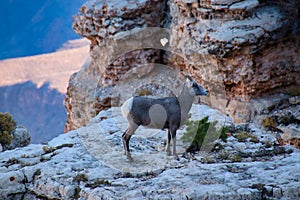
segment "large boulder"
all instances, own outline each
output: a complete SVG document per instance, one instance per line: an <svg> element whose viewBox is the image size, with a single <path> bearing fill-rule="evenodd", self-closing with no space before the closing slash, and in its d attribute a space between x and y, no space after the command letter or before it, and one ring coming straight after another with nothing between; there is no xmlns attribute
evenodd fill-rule
<svg viewBox="0 0 300 200"><path fill-rule="evenodd" d="M28 130L28 129L25 128L21 126L19 126L11 133L12 139L10 144L2 145L0 147L0 152L7 150L11 150L20 147L24 147L30 144L31 138L31 136Z"/></svg>
<svg viewBox="0 0 300 200"><path fill-rule="evenodd" d="M18 147L23 147L29 145L31 140L31 136L29 132L26 128L18 126L12 134L12 141L10 145L9 144L8 149L14 149Z"/></svg>

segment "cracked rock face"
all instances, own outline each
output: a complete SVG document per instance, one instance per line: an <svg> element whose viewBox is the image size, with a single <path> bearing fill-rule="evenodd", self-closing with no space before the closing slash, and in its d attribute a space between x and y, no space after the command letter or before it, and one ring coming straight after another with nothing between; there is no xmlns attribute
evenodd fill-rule
<svg viewBox="0 0 300 200"><path fill-rule="evenodd" d="M228 114L238 123L253 120L256 114L260 114L257 108L261 98L269 100L269 105L273 103L272 97L289 98L281 94L289 94L288 87L292 85L299 85L300 63L300 34L299 1L291 0L286 1L228 0L201 1L189 0L161 1L104 1L90 0L85 3L73 19L73 27L76 32L91 41L91 47L90 52L91 62L79 72L71 77L65 104L68 115L65 131L72 130L85 124L101 110L111 106L110 101L119 95L110 93L126 72L138 66L149 63L160 63L191 73L196 80L207 87L211 94L209 98L202 101ZM145 40L135 33L139 30L146 30L150 27L161 27L169 30L168 50L152 47L136 49ZM129 50L121 55L116 55L125 44ZM159 44L159 40L152 42Z"/></svg>
<svg viewBox="0 0 300 200"><path fill-rule="evenodd" d="M73 28L75 32L91 40L93 45L98 45L100 41L106 38L114 35L119 32L124 31L130 30L137 27L142 27L146 26L153 27L159 27L164 15L163 13L164 5L164 1L156 0L148 1L150 0L137 0L131 1L127 0L123 1L117 1L115 0L111 1L105 0L101 1L97 0L90 0L85 3L80 9L78 15L74 16L73 21Z"/></svg>
<svg viewBox="0 0 300 200"><path fill-rule="evenodd" d="M260 3L254 0L244 1L182 1L178 0L170 3L172 20L171 27L177 34L173 37L174 46L184 53L189 55L189 59L185 61L187 70L196 77L200 77L205 81L211 83L217 83L219 80L212 69L218 69L218 74L221 78L226 94L227 103L225 103L227 112L237 123L253 119L250 115L258 111L250 109L256 98L264 96L267 94L277 94L281 92L276 89L299 83L300 64L299 49L300 40L299 35L299 14L297 8L299 8L299 2L293 1L285 1L286 7L271 1ZM193 43L185 42L183 38L187 38L187 36L192 37L195 42ZM219 104L220 100L212 102L212 106ZM296 17L291 17L289 12L293 12ZM246 102L250 99L252 99L251 103Z"/></svg>

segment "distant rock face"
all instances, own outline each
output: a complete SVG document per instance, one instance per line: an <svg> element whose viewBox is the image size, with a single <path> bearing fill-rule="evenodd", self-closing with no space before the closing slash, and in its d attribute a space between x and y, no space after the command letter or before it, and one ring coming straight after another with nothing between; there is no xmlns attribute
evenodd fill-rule
<svg viewBox="0 0 300 200"><path fill-rule="evenodd" d="M63 103L67 89L69 78L72 74L80 69L88 57L89 47L89 42L87 39L71 40L62 46L57 52L33 56L0 61L0 112L10 112L15 118L19 125L23 125L29 130L32 137L30 143L41 143L46 142L60 133L64 131L66 116L66 112Z"/></svg>
<svg viewBox="0 0 300 200"><path fill-rule="evenodd" d="M299 85L300 63L300 36L299 1L267 1L247 0L241 1L229 0L199 1L190 0L162 1L137 1L133 4L126 0L121 3L116 1L102 2L91 0L82 6L77 15L73 19L73 27L76 32L91 41L91 64L71 77L65 105L68 116L66 127L66 131L79 127L85 124L101 110L110 106L110 100L116 98L117 94L110 94L116 84L125 72L139 65L154 62L169 65L176 69L180 69L191 73L196 80L206 86L211 93L210 99L204 101L230 115L237 122L243 122L251 120L262 110L259 104L262 97L267 99L274 95L281 98L288 98L283 94L289 94L289 85ZM169 29L168 49L160 49L150 45L138 50L135 48L146 41L135 32L154 26ZM130 51L118 56L125 43ZM268 105L275 103L269 98ZM117 57L113 63L112 57Z"/></svg>
<svg viewBox="0 0 300 200"><path fill-rule="evenodd" d="M62 2L58 0L34 2L21 2L17 0L0 1L0 7L5 9L1 10L0 17L0 22L2 25L3 30L0 34L1 42L0 51L1 53L0 60L11 58L21 57L42 54L56 51L62 44L71 39L79 38L72 30L70 24L72 21L72 15L75 14L79 6L86 0L80 0L69 2ZM8 14L11 17L7 18ZM23 31L16 31L21 30Z"/></svg>
<svg viewBox="0 0 300 200"><path fill-rule="evenodd" d="M65 95L60 93L56 90L50 88L49 84L45 83L45 84L38 88L37 85L29 81L22 84L17 84L10 86L0 87L0 112L10 112L18 124L26 127L30 131L32 143L41 143L46 142L60 133L63 132L65 123L66 113L63 106L63 102ZM22 147L22 142L15 141L17 146L21 145ZM30 137L29 140L30 143Z"/></svg>

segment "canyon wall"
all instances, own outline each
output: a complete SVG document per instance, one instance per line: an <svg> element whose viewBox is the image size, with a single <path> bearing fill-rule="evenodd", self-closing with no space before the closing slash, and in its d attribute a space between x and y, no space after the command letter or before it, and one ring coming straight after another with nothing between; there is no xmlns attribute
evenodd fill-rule
<svg viewBox="0 0 300 200"><path fill-rule="evenodd" d="M169 73L179 74L180 70L191 73L196 80L209 89L211 95L207 98L201 98L201 102L208 104L231 116L238 123L250 121L268 109L291 95L299 95L300 53L300 38L299 34L300 20L299 14L300 2L293 0L286 1L228 0L198 1L194 0L152 1L138 1L134 3L127 1L103 1L89 0L81 7L77 15L73 17L73 28L75 32L91 41L90 52L91 60L89 64L71 77L65 101L68 116L65 131L73 130L85 124L100 111L109 107L120 98L119 86L123 84L122 79L129 72L138 74L135 78L131 79L131 94L139 87L138 80L143 80L146 74L150 74L152 64L157 63L175 69ZM156 82L162 83L158 80L154 80L155 75L148 75ZM165 74L165 79L170 75Z"/></svg>

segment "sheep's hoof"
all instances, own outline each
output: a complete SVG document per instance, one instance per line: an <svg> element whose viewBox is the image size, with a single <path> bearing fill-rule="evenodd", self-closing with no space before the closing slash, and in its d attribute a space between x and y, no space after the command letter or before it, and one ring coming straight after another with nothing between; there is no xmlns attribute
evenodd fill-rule
<svg viewBox="0 0 300 200"><path fill-rule="evenodd" d="M127 158L129 162L133 162L134 161L132 157L131 156L127 156Z"/></svg>
<svg viewBox="0 0 300 200"><path fill-rule="evenodd" d="M129 162L133 162L134 161L133 158L132 158L130 153L129 152L125 152L125 154L127 158L129 161Z"/></svg>
<svg viewBox="0 0 300 200"><path fill-rule="evenodd" d="M172 154L170 153L172 152L167 150L167 152L166 150L167 156L171 156Z"/></svg>
<svg viewBox="0 0 300 200"><path fill-rule="evenodd" d="M174 154L174 159L179 161L179 156L176 154Z"/></svg>

